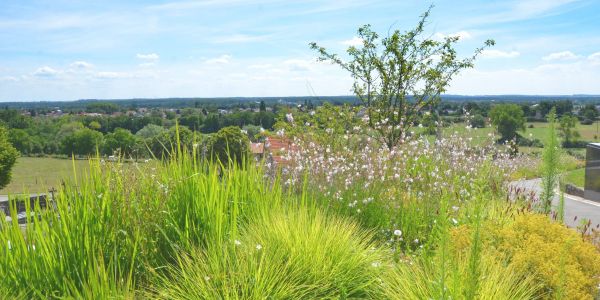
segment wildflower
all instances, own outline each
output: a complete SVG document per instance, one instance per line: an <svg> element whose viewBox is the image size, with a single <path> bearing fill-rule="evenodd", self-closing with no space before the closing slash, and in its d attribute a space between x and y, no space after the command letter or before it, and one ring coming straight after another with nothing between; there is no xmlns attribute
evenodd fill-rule
<svg viewBox="0 0 600 300"><path fill-rule="evenodd" d="M211 278L209 276L205 276L204 279L205 281L209 281Z"/></svg>
<svg viewBox="0 0 600 300"><path fill-rule="evenodd" d="M376 268L380 267L381 263L379 262L374 262L370 265L375 268Z"/></svg>
<svg viewBox="0 0 600 300"><path fill-rule="evenodd" d="M402 235L402 231L397 229L395 230L394 230L393 234L396 236L400 236Z"/></svg>
<svg viewBox="0 0 600 300"><path fill-rule="evenodd" d="M289 114L286 114L286 120L291 123L295 122L294 121L293 115L291 113L287 113Z"/></svg>
<svg viewBox="0 0 600 300"><path fill-rule="evenodd" d="M234 243L237 247L238 246L242 244L241 243L239 240L235 240Z"/></svg>
<svg viewBox="0 0 600 300"><path fill-rule="evenodd" d="M452 218L452 221L455 225L459 223L458 222L455 218Z"/></svg>
<svg viewBox="0 0 600 300"><path fill-rule="evenodd" d="M257 244L256 246L256 250L259 251L262 249L262 245L261 244Z"/></svg>

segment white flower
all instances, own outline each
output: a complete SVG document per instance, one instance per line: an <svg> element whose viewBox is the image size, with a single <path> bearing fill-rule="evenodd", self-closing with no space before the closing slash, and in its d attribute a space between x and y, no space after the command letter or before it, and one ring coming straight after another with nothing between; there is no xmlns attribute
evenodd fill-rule
<svg viewBox="0 0 600 300"><path fill-rule="evenodd" d="M242 244L241 243L239 240L235 240L234 243L237 247L238 246Z"/></svg>
<svg viewBox="0 0 600 300"><path fill-rule="evenodd" d="M211 278L208 276L206 276L204 277L205 281L209 281Z"/></svg>
<svg viewBox="0 0 600 300"><path fill-rule="evenodd" d="M455 225L459 223L458 222L455 218L452 218L452 221Z"/></svg>
<svg viewBox="0 0 600 300"><path fill-rule="evenodd" d="M257 244L256 247L256 248L259 252L262 248L262 245L261 244Z"/></svg>
<svg viewBox="0 0 600 300"><path fill-rule="evenodd" d="M294 121L293 115L291 113L287 113L289 114L286 114L286 118L288 122L293 123Z"/></svg>
<svg viewBox="0 0 600 300"><path fill-rule="evenodd" d="M402 231L397 229L398 230L394 230L393 234L396 236L400 236L402 235Z"/></svg>

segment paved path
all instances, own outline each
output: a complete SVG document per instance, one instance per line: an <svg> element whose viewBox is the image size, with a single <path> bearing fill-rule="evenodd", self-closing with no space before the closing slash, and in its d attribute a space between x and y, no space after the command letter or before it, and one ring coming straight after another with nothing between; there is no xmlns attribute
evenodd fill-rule
<svg viewBox="0 0 600 300"><path fill-rule="evenodd" d="M565 194L565 214L564 219L566 224L571 227L575 227L581 224L581 219L586 219L591 221L591 228L596 228L600 223L600 202L596 202L584 199L573 195ZM513 182L509 184L517 188L522 188L528 191L533 192L537 195L541 195L541 179L522 180ZM560 193L557 192L553 200L553 205L558 205Z"/></svg>

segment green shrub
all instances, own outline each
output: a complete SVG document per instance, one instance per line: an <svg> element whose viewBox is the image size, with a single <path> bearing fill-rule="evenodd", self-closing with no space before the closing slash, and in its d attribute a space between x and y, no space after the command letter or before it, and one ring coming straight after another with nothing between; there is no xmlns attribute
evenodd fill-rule
<svg viewBox="0 0 600 300"><path fill-rule="evenodd" d="M259 218L241 231L238 239L232 240L223 245L213 245L205 250L198 249L187 256L182 257L178 266L170 268L171 273L158 284L157 297L165 299L329 299L352 298L380 298L379 280L380 276L387 265L380 251L370 242L371 236L353 222L313 210L295 208L279 213L269 214Z"/></svg>
<svg viewBox="0 0 600 300"><path fill-rule="evenodd" d="M561 292L564 299L591 299L598 294L598 285L600 281L600 254L592 244L584 241L575 231L557 223L553 223L545 215L525 214L517 216L513 222L500 226L491 222L485 224L482 231L484 250L487 254L509 262L511 267L525 278L531 278L543 287L538 295L549 300ZM456 251L460 253L466 253L469 249L471 230L468 226L461 226L452 230L452 234Z"/></svg>
<svg viewBox="0 0 600 300"><path fill-rule="evenodd" d="M484 128L486 124L485 118L482 115L478 114L476 116L475 114L469 122L470 126L474 128Z"/></svg>

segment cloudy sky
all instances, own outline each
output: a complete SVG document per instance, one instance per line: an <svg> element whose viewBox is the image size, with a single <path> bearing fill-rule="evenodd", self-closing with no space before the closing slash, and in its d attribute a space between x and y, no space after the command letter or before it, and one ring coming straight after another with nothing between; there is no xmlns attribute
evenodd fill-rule
<svg viewBox="0 0 600 300"><path fill-rule="evenodd" d="M307 46L312 40L337 52L356 42L356 29L367 22L383 34L390 28L408 29L415 24L419 15L432 3L425 1L395 0L391 1L363 0L322 1L316 0L199 0L195 1L137 0L80 1L76 0L0 0L0 101L71 100L86 98L276 96L307 95L349 95L352 82L345 72L334 66L314 62L315 54ZM488 38L496 39L497 44L477 61L476 68L466 71L452 83L449 93L470 95L499 94L600 94L600 0L560 0L436 1L427 31L433 36L460 35L459 54L468 55Z"/></svg>

